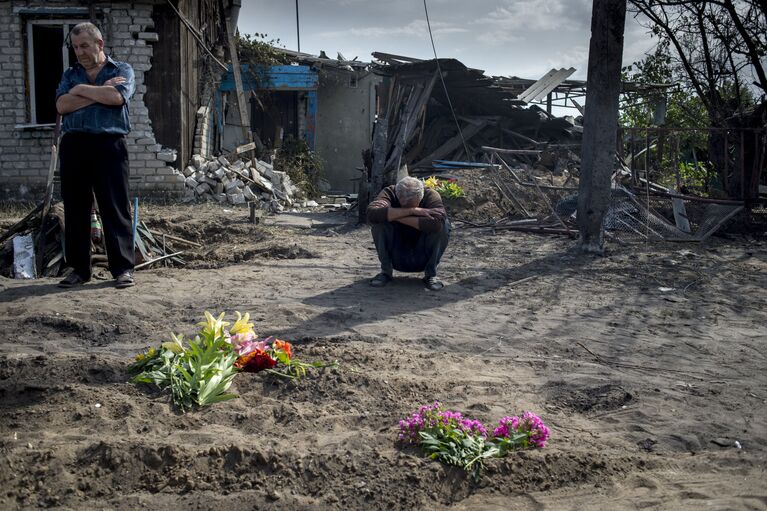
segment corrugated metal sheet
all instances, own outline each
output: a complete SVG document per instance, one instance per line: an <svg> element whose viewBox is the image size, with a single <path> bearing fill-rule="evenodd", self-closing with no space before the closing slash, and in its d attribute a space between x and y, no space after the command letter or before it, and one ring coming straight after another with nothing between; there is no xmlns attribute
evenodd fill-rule
<svg viewBox="0 0 767 511"><path fill-rule="evenodd" d="M528 103L541 100L545 97L575 72L575 68L567 69L563 68L558 70L553 69L520 94L517 99Z"/></svg>

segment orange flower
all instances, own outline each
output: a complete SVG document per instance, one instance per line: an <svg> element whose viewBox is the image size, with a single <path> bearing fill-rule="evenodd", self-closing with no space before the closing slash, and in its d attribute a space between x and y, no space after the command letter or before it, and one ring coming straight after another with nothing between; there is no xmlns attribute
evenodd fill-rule
<svg viewBox="0 0 767 511"><path fill-rule="evenodd" d="M289 360L292 359L292 347L290 343L286 341L278 340L274 341L272 345L273 349L281 351L286 354L286 355Z"/></svg>

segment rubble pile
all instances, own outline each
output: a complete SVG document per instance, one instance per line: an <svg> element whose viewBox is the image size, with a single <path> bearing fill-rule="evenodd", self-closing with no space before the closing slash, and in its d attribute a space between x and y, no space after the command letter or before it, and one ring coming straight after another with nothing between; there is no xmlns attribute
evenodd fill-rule
<svg viewBox="0 0 767 511"><path fill-rule="evenodd" d="M183 170L186 188L185 200L206 200L232 204L258 203L258 208L274 212L279 212L293 205L299 191L285 172L275 170L271 164L258 160L237 160L230 162L225 155L214 158L206 158L200 155L193 155L190 165Z"/></svg>

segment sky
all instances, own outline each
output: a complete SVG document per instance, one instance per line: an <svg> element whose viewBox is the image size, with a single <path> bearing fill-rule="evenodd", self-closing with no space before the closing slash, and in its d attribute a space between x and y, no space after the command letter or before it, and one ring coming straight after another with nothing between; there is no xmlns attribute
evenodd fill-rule
<svg viewBox="0 0 767 511"><path fill-rule="evenodd" d="M570 78L586 80L592 0L426 0L437 54L441 58L456 58L469 67L483 70L489 75L539 79L552 68L573 67L577 70ZM433 58L422 0L298 0L301 51L316 55L323 49L328 57L335 58L339 52L346 58L368 62L372 60L371 52L376 51L426 59ZM278 46L297 50L296 0L243 0L238 26L240 33L266 33L269 39L280 39ZM626 21L624 48L624 66L638 60L653 46L646 30L629 14Z"/></svg>

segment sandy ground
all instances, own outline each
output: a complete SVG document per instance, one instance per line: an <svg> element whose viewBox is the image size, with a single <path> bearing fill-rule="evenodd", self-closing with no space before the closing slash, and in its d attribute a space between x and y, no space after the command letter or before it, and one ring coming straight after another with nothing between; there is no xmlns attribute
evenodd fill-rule
<svg viewBox="0 0 767 511"><path fill-rule="evenodd" d="M662 244L613 247L605 258L579 257L568 239L456 227L440 271L448 287L438 293L424 290L417 276L401 276L383 290L367 284L378 268L367 228L336 224L353 218L278 216L257 227L246 222L247 212L204 205L142 208L143 218L156 229L207 244L186 254L188 266L139 271L135 288L115 290L111 281L96 279L78 290L58 290L53 279L18 281L0 278L0 509L51 507L66 509L530 509L767 509L767 305L767 245L762 237L713 238L704 245ZM193 333L204 311L250 311L258 333L292 340L303 360L338 360L341 367L317 372L299 382L284 382L259 373L238 376L233 387L241 398L182 415L169 406L167 396L127 382L126 368L136 351L167 339L167 331ZM480 483L396 444L397 421L434 399L488 422L528 409L540 415L553 431L550 443L544 450L521 452L491 463Z"/></svg>

